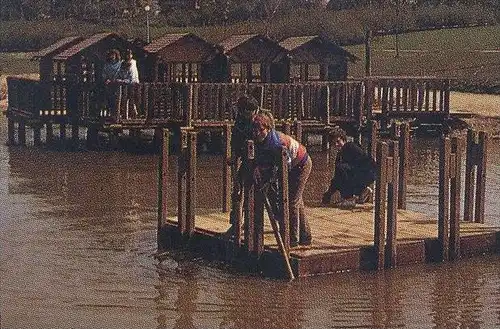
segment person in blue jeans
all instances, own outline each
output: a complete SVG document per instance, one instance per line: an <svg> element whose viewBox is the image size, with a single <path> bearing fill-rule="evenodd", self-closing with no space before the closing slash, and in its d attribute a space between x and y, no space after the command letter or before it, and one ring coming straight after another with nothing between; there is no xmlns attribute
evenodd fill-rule
<svg viewBox="0 0 500 329"><path fill-rule="evenodd" d="M310 227L307 219L305 215L305 208L303 198L303 194L307 181L312 169L312 161L306 150L305 146L290 136L277 131L273 127L272 118L265 113L259 113L253 116L253 133L255 145L255 158L254 181L257 187L261 187L268 181L273 179L273 173L280 162L283 146L286 151L288 160L289 208L289 218L284 220L289 220L290 230L290 246L293 247L311 245L312 239Z"/></svg>
<svg viewBox="0 0 500 329"><path fill-rule="evenodd" d="M356 203L363 203L367 201L372 192L370 186L376 180L376 164L372 157L368 154L355 142L348 142L346 132L339 128L333 132L333 140L336 146L339 150L335 162L335 170L334 175L327 190L323 195L322 200L322 204L327 204L331 201L332 195L338 191L342 199L336 206L343 209L351 209L355 207Z"/></svg>

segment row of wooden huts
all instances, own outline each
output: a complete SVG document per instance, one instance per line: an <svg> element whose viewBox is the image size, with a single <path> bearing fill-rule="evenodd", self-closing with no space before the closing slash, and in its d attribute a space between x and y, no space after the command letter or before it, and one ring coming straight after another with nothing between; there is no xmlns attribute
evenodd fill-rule
<svg viewBox="0 0 500 329"><path fill-rule="evenodd" d="M315 81L342 81L347 79L347 62L358 60L355 56L325 37L319 35L292 37L278 42L259 34L234 35L217 44L212 43L192 33L167 34L145 45L127 39L115 33L106 32L93 35L87 38L79 37L67 37L34 54L33 58L40 61L40 81L65 81L89 83L99 82L107 51L114 48L123 52L127 49L131 49L137 61L141 82L262 82L281 83Z"/></svg>

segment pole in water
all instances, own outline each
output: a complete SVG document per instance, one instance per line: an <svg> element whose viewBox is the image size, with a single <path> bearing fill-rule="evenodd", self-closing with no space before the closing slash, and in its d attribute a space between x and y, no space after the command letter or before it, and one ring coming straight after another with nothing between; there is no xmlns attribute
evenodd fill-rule
<svg viewBox="0 0 500 329"><path fill-rule="evenodd" d="M289 258L285 249L285 246L278 228L276 219L274 216L272 208L269 200L265 192L261 191L264 197L265 208L266 208L276 240L278 244L278 247L284 259L290 281L295 279L291 266Z"/></svg>

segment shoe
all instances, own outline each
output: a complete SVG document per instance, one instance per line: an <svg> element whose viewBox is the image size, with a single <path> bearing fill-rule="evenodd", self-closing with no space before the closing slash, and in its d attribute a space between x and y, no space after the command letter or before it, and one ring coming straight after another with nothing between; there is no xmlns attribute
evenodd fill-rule
<svg viewBox="0 0 500 329"><path fill-rule="evenodd" d="M373 190L369 187L365 187L361 193L360 194L357 200L357 203L362 204L368 202L373 195Z"/></svg>
<svg viewBox="0 0 500 329"><path fill-rule="evenodd" d="M347 210L351 210L355 208L356 204L356 202L354 198L349 198L351 199L346 199L339 203L338 206L339 209Z"/></svg>
<svg viewBox="0 0 500 329"><path fill-rule="evenodd" d="M324 205L328 204L331 200L331 196L332 196L329 192L325 192L322 197L322 199L321 203Z"/></svg>

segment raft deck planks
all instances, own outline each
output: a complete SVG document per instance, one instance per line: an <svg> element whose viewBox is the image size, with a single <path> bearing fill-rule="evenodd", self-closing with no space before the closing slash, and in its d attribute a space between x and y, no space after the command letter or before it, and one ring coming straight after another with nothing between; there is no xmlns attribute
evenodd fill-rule
<svg viewBox="0 0 500 329"><path fill-rule="evenodd" d="M312 246L295 248L290 251L293 265L298 276L303 276L328 273L343 270L357 270L371 267L373 248L374 225L373 204L356 205L354 210L343 210L336 208L317 205L306 207L306 215L309 221L313 238ZM438 225L436 220L424 214L407 210L397 210L398 226L397 233L398 265L422 262L432 259L432 254L439 251L433 249L440 248L437 242L438 230ZM463 254L476 254L496 248L500 239L500 228L478 223L461 221L460 226L460 235ZM225 234L230 226L228 213L203 209L196 209L196 233L212 238L214 242L227 239ZM277 245L267 216L265 217L264 238L265 250L275 258L279 257ZM177 225L177 219L169 216L167 223L173 225Z"/></svg>

